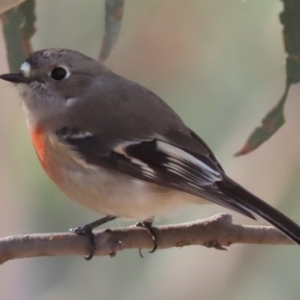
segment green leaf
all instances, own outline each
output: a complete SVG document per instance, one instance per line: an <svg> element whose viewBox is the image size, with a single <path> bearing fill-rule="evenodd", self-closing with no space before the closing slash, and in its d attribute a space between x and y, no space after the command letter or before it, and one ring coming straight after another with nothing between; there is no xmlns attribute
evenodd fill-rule
<svg viewBox="0 0 300 300"><path fill-rule="evenodd" d="M280 20L283 25L283 36L286 53L287 51L286 66L286 81L287 83L285 92L279 102L265 117L262 121L262 126L256 128L250 136L241 150L236 153L237 156L249 153L257 148L270 138L285 122L284 111L284 106L290 85L300 82L300 5L300 1L292 0L280 0L283 2L284 8L280 16Z"/></svg>
<svg viewBox="0 0 300 300"><path fill-rule="evenodd" d="M20 66L25 59L29 55L33 52L30 40L35 32L34 24L36 19L34 15L35 0L27 0L16 8L11 9L1 16L1 18L3 25L3 30L6 43L7 55L9 66L11 72L15 72L19 70Z"/></svg>
<svg viewBox="0 0 300 300"><path fill-rule="evenodd" d="M249 153L257 148L266 141L285 123L284 110L284 105L286 101L289 89L291 84L287 82L285 91L279 102L277 104L264 118L262 121L262 125L254 130L244 145L241 150L240 150L234 155L237 156L244 155Z"/></svg>
<svg viewBox="0 0 300 300"><path fill-rule="evenodd" d="M109 55L118 37L121 27L121 22L123 15L125 0L106 0L105 6L106 10L105 21L105 35L103 39L102 44L101 50L99 58L103 62Z"/></svg>

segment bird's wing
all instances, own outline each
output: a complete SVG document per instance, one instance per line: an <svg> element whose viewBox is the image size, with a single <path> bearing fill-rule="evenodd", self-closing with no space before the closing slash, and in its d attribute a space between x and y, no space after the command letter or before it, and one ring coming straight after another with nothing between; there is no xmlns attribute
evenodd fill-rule
<svg viewBox="0 0 300 300"><path fill-rule="evenodd" d="M201 139L191 132L190 136L185 133L177 132L170 132L162 138L151 138L142 140L130 141L123 141L114 145L109 148L103 142L100 136L77 128L69 128L65 127L57 131L57 135L61 141L70 145L80 156L86 163L102 167L119 171L126 174L170 189L183 191L220 205L232 209L249 217L254 218L250 211L222 193L215 183L222 181L224 173L221 167L210 150Z"/></svg>

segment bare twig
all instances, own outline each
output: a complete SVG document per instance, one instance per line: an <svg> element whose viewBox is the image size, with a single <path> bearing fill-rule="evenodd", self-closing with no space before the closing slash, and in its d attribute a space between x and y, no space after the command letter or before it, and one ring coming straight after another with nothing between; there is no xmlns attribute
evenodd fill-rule
<svg viewBox="0 0 300 300"><path fill-rule="evenodd" d="M220 214L204 220L178 225L157 227L158 241L158 249L162 249L174 247L181 247L191 245L199 245L224 250L230 245L235 243L252 244L285 245L294 243L274 228L269 226L253 226L232 224L232 216L226 214ZM0 264L12 259L33 257L46 256L79 255L87 255L89 247L87 238L70 233L52 233L50 234L36 234L13 236L0 239ZM95 255L102 256L108 255L112 256L118 251L135 248L139 249L143 248L152 249L153 245L152 239L144 229L135 227L125 228L110 230L109 229L96 233L96 247Z"/></svg>

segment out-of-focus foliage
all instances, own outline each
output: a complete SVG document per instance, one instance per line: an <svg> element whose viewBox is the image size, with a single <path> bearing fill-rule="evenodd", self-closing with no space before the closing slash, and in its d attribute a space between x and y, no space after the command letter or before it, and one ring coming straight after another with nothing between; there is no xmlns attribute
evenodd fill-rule
<svg viewBox="0 0 300 300"><path fill-rule="evenodd" d="M236 156L248 154L257 148L263 143L269 139L286 121L284 115L284 106L287 99L289 89L291 84L287 82L286 87L284 93L279 101L273 109L266 115L262 121L262 126L255 129L246 142L242 149L235 154Z"/></svg>
<svg viewBox="0 0 300 300"><path fill-rule="evenodd" d="M18 8L19 12L24 15L24 23L22 27L20 28L20 32L22 40L23 47L26 55L30 55L33 51L31 43L31 39L34 34L35 34L36 30L35 25L36 17L34 12L35 6L35 0L26 0L25 2L21 4Z"/></svg>
<svg viewBox="0 0 300 300"><path fill-rule="evenodd" d="M123 15L125 0L106 0L105 9L106 9L105 20L105 34L102 43L101 51L100 54L99 59L103 61L108 57L118 37L118 35L120 31L121 26L121 22Z"/></svg>
<svg viewBox="0 0 300 300"><path fill-rule="evenodd" d="M8 63L12 72L18 71L22 62L24 61L26 57L32 53L31 38L35 34L35 29L34 24L36 19L34 14L35 0L28 0L18 6L11 9L2 15L1 17L6 44Z"/></svg>
<svg viewBox="0 0 300 300"><path fill-rule="evenodd" d="M35 0L26 0L25 2L17 6L18 2L15 2L13 8L5 12L1 17L6 44L8 63L12 72L16 72L19 68L21 64L33 51L31 40L36 31L35 25L36 19L34 11L35 7ZM107 59L118 37L120 31L124 8L125 0L105 0L105 34L103 38L99 59L103 61Z"/></svg>
<svg viewBox="0 0 300 300"><path fill-rule="evenodd" d="M1 0L0 3L0 14L1 14L15 6L16 6L25 0Z"/></svg>
<svg viewBox="0 0 300 300"><path fill-rule="evenodd" d="M287 82L292 84L300 82L300 17L299 19L300 11L300 2L293 0L281 0L284 5L284 9L280 16L281 23L283 24L283 35L285 47L285 51L287 52L286 66L287 78Z"/></svg>
<svg viewBox="0 0 300 300"><path fill-rule="evenodd" d="M281 0L284 5L283 11L280 15L280 19L283 26L283 36L286 53L287 51L286 66L286 88L282 97L276 106L266 115L262 121L262 126L255 129L248 139L243 147L236 155L241 155L249 153L257 148L271 137L285 122L284 111L284 107L288 94L291 85L300 82L300 17L299 19L300 11L300 2L295 0Z"/></svg>

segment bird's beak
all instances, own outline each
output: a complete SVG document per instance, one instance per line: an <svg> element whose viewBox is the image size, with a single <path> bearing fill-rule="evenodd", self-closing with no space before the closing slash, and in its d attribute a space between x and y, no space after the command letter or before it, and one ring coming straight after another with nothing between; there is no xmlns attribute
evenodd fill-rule
<svg viewBox="0 0 300 300"><path fill-rule="evenodd" d="M9 74L4 74L0 75L0 79L14 83L22 83L26 84L30 82L30 80L27 76L26 78L22 73L7 73Z"/></svg>

